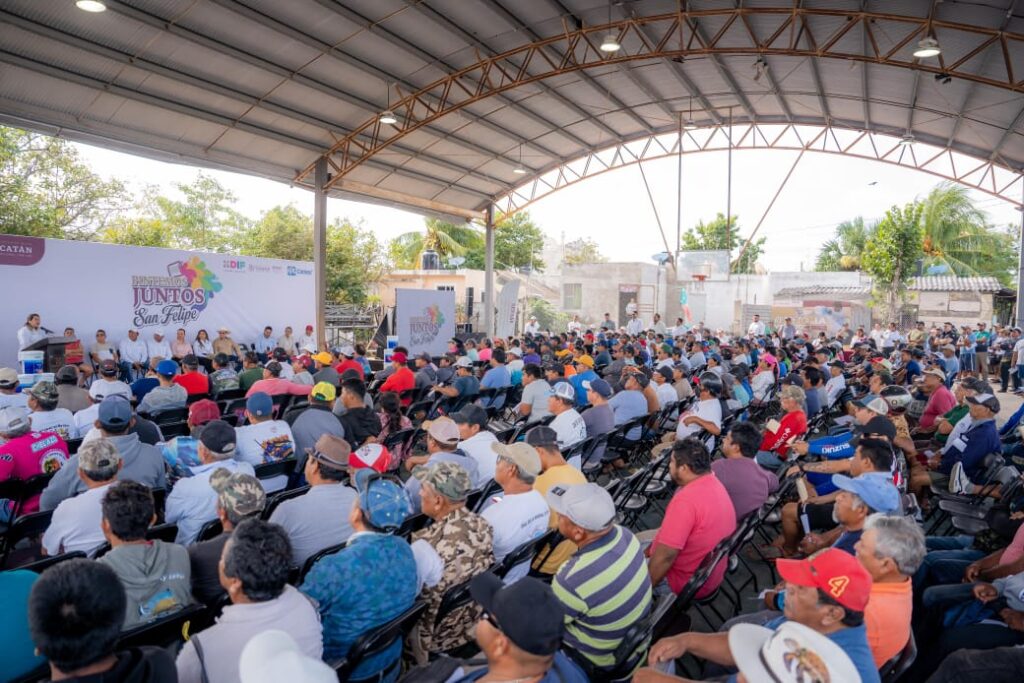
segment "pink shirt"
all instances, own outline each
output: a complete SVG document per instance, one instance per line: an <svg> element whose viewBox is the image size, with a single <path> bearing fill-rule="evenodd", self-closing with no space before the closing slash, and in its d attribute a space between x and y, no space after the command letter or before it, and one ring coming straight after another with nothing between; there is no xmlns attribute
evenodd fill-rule
<svg viewBox="0 0 1024 683"><path fill-rule="evenodd" d="M662 524L651 546L661 544L679 551L665 578L674 594L679 593L708 553L723 539L735 531L736 523L734 506L724 485L712 473L701 477L677 490L669 504ZM699 592L698 597L710 594L720 583L727 567L727 562L721 562Z"/></svg>
<svg viewBox="0 0 1024 683"><path fill-rule="evenodd" d="M307 396L311 393L313 387L309 385L302 385L283 378L270 378L259 380L253 384L246 394L247 398L258 392L263 392L272 396L283 394L289 394Z"/></svg>
<svg viewBox="0 0 1024 683"><path fill-rule="evenodd" d="M35 475L55 472L60 469L69 457L67 445L59 435L53 432L30 432L0 445L0 481L4 481L12 478L26 480ZM38 511L39 496L35 495L22 506L19 515Z"/></svg>
<svg viewBox="0 0 1024 683"><path fill-rule="evenodd" d="M919 426L928 428L933 426L937 418L943 415L954 407L957 403L955 398L951 391L944 386L941 386L933 392L929 398L924 411L919 421Z"/></svg>
<svg viewBox="0 0 1024 683"><path fill-rule="evenodd" d="M1024 554L1024 525L1021 525L1017 530L1011 542L1003 551L1000 557L999 566L1007 565L1018 561Z"/></svg>

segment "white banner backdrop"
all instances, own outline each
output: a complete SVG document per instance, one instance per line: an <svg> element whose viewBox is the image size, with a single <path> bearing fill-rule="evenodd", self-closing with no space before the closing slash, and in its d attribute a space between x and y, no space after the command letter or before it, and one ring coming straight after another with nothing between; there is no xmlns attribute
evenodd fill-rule
<svg viewBox="0 0 1024 683"><path fill-rule="evenodd" d="M399 344L408 348L411 354L426 352L436 356L447 352L448 342L455 334L455 291L404 289L396 289L395 328Z"/></svg>
<svg viewBox="0 0 1024 683"><path fill-rule="evenodd" d="M312 263L176 250L0 235L0 282L6 295L0 298L0 318L4 331L0 336L0 364L14 368L18 356L16 333L31 312L40 313L43 325L60 336L66 327L73 327L87 349L93 344L96 330L102 328L116 347L130 327L140 328L143 340L152 340L152 330L163 328L170 343L180 327L191 342L202 328L214 339L220 326L229 327L236 342L251 344L267 325L273 326L275 339L289 325L298 339L307 324L314 324L314 280Z"/></svg>
<svg viewBox="0 0 1024 683"><path fill-rule="evenodd" d="M498 295L496 336L504 338L510 337L515 335L518 313L518 296L520 283L517 279L504 285Z"/></svg>

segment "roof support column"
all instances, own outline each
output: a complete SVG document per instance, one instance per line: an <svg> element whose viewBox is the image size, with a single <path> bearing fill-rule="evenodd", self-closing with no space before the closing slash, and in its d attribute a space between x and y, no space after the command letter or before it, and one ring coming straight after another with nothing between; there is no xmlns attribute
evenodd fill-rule
<svg viewBox="0 0 1024 683"><path fill-rule="evenodd" d="M325 307L326 297L326 229L327 225L326 210L326 186L328 178L326 157L322 156L315 162L314 176L313 251L315 298L315 326L319 351L328 349L326 334Z"/></svg>
<svg viewBox="0 0 1024 683"><path fill-rule="evenodd" d="M1017 296L1015 304L1016 314L1016 326L1024 328L1024 307L1022 307L1022 293L1024 293L1022 289L1022 283L1024 283L1024 210L1022 210L1021 217L1021 225L1020 242L1022 247L1019 261L1017 279L1018 279L1017 290ZM1022 209L1024 209L1024 182L1022 182Z"/></svg>
<svg viewBox="0 0 1024 683"><path fill-rule="evenodd" d="M494 227L494 207L493 202L488 204L486 211L485 240L485 261L484 310L484 334L489 337L494 334L494 304L495 300L494 287L494 258L495 254Z"/></svg>

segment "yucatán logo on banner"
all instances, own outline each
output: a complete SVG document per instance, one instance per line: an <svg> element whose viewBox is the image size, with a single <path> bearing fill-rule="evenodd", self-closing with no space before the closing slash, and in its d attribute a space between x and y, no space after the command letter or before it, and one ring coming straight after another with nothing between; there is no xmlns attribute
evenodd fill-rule
<svg viewBox="0 0 1024 683"><path fill-rule="evenodd" d="M137 328L166 326L172 324L183 325L196 321L214 295L222 289L222 284L204 262L197 256L192 256L186 261L177 261L167 265L167 276L152 276L138 275L132 276L134 319L132 324Z"/></svg>
<svg viewBox="0 0 1024 683"><path fill-rule="evenodd" d="M410 346L430 346L438 336L446 320L438 305L431 305L423 308L423 315L413 316L409 319Z"/></svg>

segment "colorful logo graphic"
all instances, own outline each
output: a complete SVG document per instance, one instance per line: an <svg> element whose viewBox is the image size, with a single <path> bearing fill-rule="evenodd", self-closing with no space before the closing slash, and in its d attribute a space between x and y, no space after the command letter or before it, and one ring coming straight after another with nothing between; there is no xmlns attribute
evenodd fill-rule
<svg viewBox="0 0 1024 683"><path fill-rule="evenodd" d="M167 267L167 276L132 276L134 317L133 324L137 328L165 326L173 324L181 326L196 321L217 292L221 291L223 286L205 263L196 255L187 260L170 263Z"/></svg>
<svg viewBox="0 0 1024 683"><path fill-rule="evenodd" d="M431 305L424 308L422 316L414 316L410 318L410 345L414 347L429 346L438 336L441 328L445 322L445 318L438 305Z"/></svg>
<svg viewBox="0 0 1024 683"><path fill-rule="evenodd" d="M431 305L424 310L425 315L427 316L432 324L439 326L444 324L445 319L440 309L437 305Z"/></svg>

